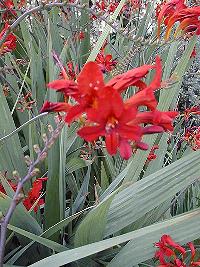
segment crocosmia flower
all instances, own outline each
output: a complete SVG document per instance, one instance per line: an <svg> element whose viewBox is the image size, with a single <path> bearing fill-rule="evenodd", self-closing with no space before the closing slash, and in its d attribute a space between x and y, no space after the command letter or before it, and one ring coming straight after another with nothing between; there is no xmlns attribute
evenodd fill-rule
<svg viewBox="0 0 200 267"><path fill-rule="evenodd" d="M200 33L200 22L199 18L200 14L200 6L196 6L198 7L185 8L173 14L173 16L171 16L167 24L166 34L165 35L165 39L168 39L170 35L173 25L177 22L179 22L180 23L177 29L176 30L175 35L176 35L181 31L185 32L183 33L195 34L199 35Z"/></svg>
<svg viewBox="0 0 200 267"><path fill-rule="evenodd" d="M8 52L9 52L13 51L16 47L16 36L14 34L10 33L6 38L5 42L4 42L0 48L0 55L2 55ZM7 23L6 23L4 28L3 29L0 33L0 41L3 37L5 32L9 29L10 25Z"/></svg>
<svg viewBox="0 0 200 267"><path fill-rule="evenodd" d="M186 8L185 1L186 0L172 0L168 1L165 1L161 4L158 5L156 10L156 14L158 23L158 33L157 31L158 37L160 37L161 25L163 21L165 25L167 25L170 18L172 16L179 11L185 8Z"/></svg>
<svg viewBox="0 0 200 267"><path fill-rule="evenodd" d="M39 207L45 203L43 198L41 198L42 190L43 186L43 182L47 181L48 178L46 177L42 177L44 178L37 178L33 183L32 187L29 191L27 195L23 201L23 203L27 210L30 210L34 205L34 212L37 212ZM10 180L8 180L9 183L13 190L16 191L18 185ZM0 192L1 192L5 194L7 193L1 183L0 186Z"/></svg>
<svg viewBox="0 0 200 267"><path fill-rule="evenodd" d="M58 111L66 111L65 121L70 124L75 120L80 119L82 126L76 133L88 142L92 142L102 138L105 142L106 148L110 155L115 155L118 151L123 159L127 159L131 158L132 150L136 148L147 150L149 145L142 141L143 135L173 130L173 120L178 114L178 112L170 111L161 111L157 110L157 101L155 97L154 92L161 87L162 67L160 57L156 56L155 64L149 65L144 65L116 76L106 83L104 81L103 74L97 62L87 62L75 81L69 80L66 75L64 79L56 80L46 85L50 88L63 93L65 97L70 97L74 100L69 103L57 103L46 102L41 110L43 112ZM121 94L130 86L135 86L137 89L136 93L124 100ZM145 83L144 79L152 69L155 72L152 81L148 84ZM140 111L141 106L146 107L145 111Z"/></svg>
<svg viewBox="0 0 200 267"><path fill-rule="evenodd" d="M194 246L192 242L190 242L187 244L189 248L190 252L190 261L187 260L187 266L185 261L186 259L186 249L177 243L173 241L173 239L168 235L163 235L160 241L155 244L155 245L158 249L155 254L155 258L157 258L158 259L160 264L159 263L158 267L189 267L200 266L200 261L196 259L196 252Z"/></svg>

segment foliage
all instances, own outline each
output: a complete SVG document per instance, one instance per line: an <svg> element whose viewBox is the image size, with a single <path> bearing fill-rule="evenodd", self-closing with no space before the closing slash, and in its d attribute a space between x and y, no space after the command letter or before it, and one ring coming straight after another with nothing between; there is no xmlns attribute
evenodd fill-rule
<svg viewBox="0 0 200 267"><path fill-rule="evenodd" d="M199 184L200 159L199 142L200 137L199 128L195 123L200 113L198 105L185 110L180 107L181 85L185 74L192 64L197 38L193 31L181 24L188 12L184 13L181 18L173 17L176 6L172 5L160 20L160 34L157 25L159 7L162 11L164 1L131 0L111 1L41 1L33 3L24 1L4 1L0 4L1 23L0 46L0 141L1 156L0 163L0 196L1 224L16 191L16 186L27 173L32 163L40 157L37 167L32 174L20 192L20 197L13 215L8 225L4 260L5 266L95 266L131 266L158 266L158 261L154 256L156 249L154 245L165 234L170 236L182 245L195 240L197 261L199 254L198 248L200 235ZM160 112L178 110L181 112L175 120L173 132L163 131L144 136L142 141L150 146L147 151L131 147L131 156L127 161L118 154L106 150L104 135L94 142L87 142L76 133L84 122L84 116L62 127L60 134L56 131L65 110L57 110L58 106L51 106L45 109L43 105L47 100L54 103L75 104L77 99L73 99L71 95L64 95L54 90L47 89L47 85L56 80L61 80L65 74L73 84L87 62L96 61L89 66L99 66L106 83L127 71L144 65L155 66L156 56L160 56L162 63L162 81L155 95ZM141 80L149 85L153 81L159 83L158 72L151 67ZM138 90L137 84L128 84L129 88L121 94L124 102L131 98ZM90 68L89 74L84 77L85 81L96 72ZM48 155L40 152L45 145L49 148ZM170 13L172 15L171 24L164 26ZM187 1L185 9L191 8L193 2ZM176 31L173 23L178 21L180 26ZM199 19L194 16L195 25L199 26ZM148 112L143 105L138 112ZM47 113L50 111L58 111L59 115ZM28 199L29 203L24 206L23 202ZM196 3L195 12L200 12ZM41 107L46 113L40 113ZM102 101L102 110L105 105ZM6 21L12 26L7 26Z"/></svg>

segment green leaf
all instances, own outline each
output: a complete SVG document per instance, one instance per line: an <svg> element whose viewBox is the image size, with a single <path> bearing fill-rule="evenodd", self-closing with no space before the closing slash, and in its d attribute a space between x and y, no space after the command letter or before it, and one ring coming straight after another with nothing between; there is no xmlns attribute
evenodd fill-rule
<svg viewBox="0 0 200 267"><path fill-rule="evenodd" d="M115 262L117 265L112 266L133 266L133 263L136 264L153 257L155 250L154 243L157 242L164 233L170 234L175 241L183 244L198 238L200 235L200 226L199 222L200 218L200 210L198 209L193 211L163 222L159 223L134 231L125 234L87 245L64 252L53 255L38 262L29 266L30 267L50 267L61 266L65 264L70 263L89 256L126 242L131 240L130 246L127 250L127 255L123 256L123 263ZM129 264L131 259L131 265Z"/></svg>
<svg viewBox="0 0 200 267"><path fill-rule="evenodd" d="M102 239L106 224L107 220L107 213L114 196L114 194L111 194L106 200L102 202L90 212L89 213L80 224L76 232L74 242L76 247L91 243Z"/></svg>
<svg viewBox="0 0 200 267"><path fill-rule="evenodd" d="M22 229L12 225L8 225L8 229L13 231L18 234L27 237L29 239L34 240L34 241L39 243L47 247L56 251L57 252L61 252L67 250L67 248L66 247L55 242L47 239L40 236L38 236L30 232L26 231Z"/></svg>
<svg viewBox="0 0 200 267"><path fill-rule="evenodd" d="M178 192L186 188L194 182L199 177L200 167L198 163L200 159L200 151L197 151L190 154L160 170L127 187L116 195L111 204L108 214L105 236L108 236L112 234L117 232L140 218L149 211L156 207L167 200L172 197Z"/></svg>
<svg viewBox="0 0 200 267"><path fill-rule="evenodd" d="M70 216L54 225L45 231L40 235L40 237L44 237L48 238L55 234L68 225L71 221L75 219L85 212L91 209L93 207L90 207L75 214ZM40 243L40 240L38 239L34 241L33 241L28 244L15 254L12 258L8 260L8 263L12 264L16 262L23 254L24 253L32 246L35 242L36 241Z"/></svg>

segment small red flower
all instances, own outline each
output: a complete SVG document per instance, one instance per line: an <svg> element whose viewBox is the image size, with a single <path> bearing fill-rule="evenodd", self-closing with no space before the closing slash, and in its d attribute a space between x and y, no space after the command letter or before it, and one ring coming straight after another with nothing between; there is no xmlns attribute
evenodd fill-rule
<svg viewBox="0 0 200 267"><path fill-rule="evenodd" d="M28 192L28 196L26 198L23 202L23 203L27 210L31 210L29 209L38 201L36 206L34 207L34 211L37 212L39 206L43 205L44 203L44 199L40 198L42 193L43 182L46 181L47 181L48 178L46 177L42 178L37 178L33 183L32 189Z"/></svg>
<svg viewBox="0 0 200 267"><path fill-rule="evenodd" d="M190 116L195 115L200 115L200 107L194 106L194 107L186 109L185 108L184 115L185 120L188 120Z"/></svg>
<svg viewBox="0 0 200 267"><path fill-rule="evenodd" d="M142 4L142 1L140 0L129 0L130 3L132 7L136 9L136 8L140 8Z"/></svg>
<svg viewBox="0 0 200 267"><path fill-rule="evenodd" d="M32 94L30 92L28 93L19 100L18 99L18 104L21 106L17 107L17 110L21 111L19 112L24 112L26 110L30 110L34 107L33 106L36 102L35 100L31 100Z"/></svg>
<svg viewBox="0 0 200 267"><path fill-rule="evenodd" d="M6 11L3 12L2 19L3 21L7 21L12 18L17 16L17 14L15 10L14 11L15 6L13 1L11 0L2 0L0 4L0 8ZM21 8L25 6L26 2L26 0L20 0L18 4L18 8Z"/></svg>
<svg viewBox="0 0 200 267"><path fill-rule="evenodd" d="M31 210L29 209L38 201L34 208L34 211L37 212L39 206L43 205L44 203L44 199L40 198L42 193L43 182L48 180L47 176L42 178L38 178L33 182L33 186L32 187L29 191L27 196L23 201L23 203L27 210ZM9 183L14 191L16 191L17 185L10 180L8 180ZM0 192L6 194L4 187L0 183Z"/></svg>
<svg viewBox="0 0 200 267"><path fill-rule="evenodd" d="M185 248L184 248L177 243L175 243L169 235L163 235L158 243L154 245L160 249L156 251L155 256L155 257L159 259L160 265L157 267L189 267L200 266L200 261L194 261L195 255L196 257L196 252L194 246L192 242L189 242L187 245L189 246L191 253L190 261L188 265L186 265L185 260L186 256L186 252Z"/></svg>
<svg viewBox="0 0 200 267"><path fill-rule="evenodd" d="M103 73L108 72L109 72L116 66L117 62L115 59L114 61L111 54L109 54L105 55L103 49L97 56L95 61L96 61Z"/></svg>
<svg viewBox="0 0 200 267"><path fill-rule="evenodd" d="M7 10L3 13L2 18L2 20L6 21L13 17L14 16L18 15L17 14L15 10L14 9L14 4L12 0L4 0L3 3L0 3L0 7L1 9L5 9Z"/></svg>
<svg viewBox="0 0 200 267"><path fill-rule="evenodd" d="M5 42L4 42L0 48L0 55L2 55L8 52L9 52L13 51L16 47L16 36L14 34L10 33L6 38ZM0 40L2 39L6 31L9 29L10 25L7 23L6 23L3 29L0 33Z"/></svg>
<svg viewBox="0 0 200 267"><path fill-rule="evenodd" d="M159 146L158 145L154 145L154 147L153 145L147 158L147 160L149 160L150 161L156 159L157 156L156 155L154 152L155 152L155 150L159 149Z"/></svg>

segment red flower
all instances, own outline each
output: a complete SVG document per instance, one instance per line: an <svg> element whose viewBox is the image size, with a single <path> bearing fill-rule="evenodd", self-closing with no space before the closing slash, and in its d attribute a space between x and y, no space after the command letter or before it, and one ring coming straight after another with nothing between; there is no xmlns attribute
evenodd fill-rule
<svg viewBox="0 0 200 267"><path fill-rule="evenodd" d="M185 108L184 115L185 120L189 120L187 119L192 115L200 115L200 108L196 106L194 106L194 107L186 109Z"/></svg>
<svg viewBox="0 0 200 267"><path fill-rule="evenodd" d="M142 1L140 0L129 0L129 1L133 8L140 8L142 4Z"/></svg>
<svg viewBox="0 0 200 267"><path fill-rule="evenodd" d="M78 75L77 80L77 90L76 94L72 95L78 103L69 110L66 117L66 122L70 123L73 120L82 113L84 112L88 112L91 108L96 108L98 98L104 88L104 84L102 72L98 66L95 62L88 62L84 67L80 74Z"/></svg>
<svg viewBox="0 0 200 267"><path fill-rule="evenodd" d="M0 48L0 55L2 55L8 52L10 52L16 48L16 38L14 34L10 33L6 38L5 42L4 42ZM9 29L10 25L7 23L6 23L3 29L0 34L0 41L4 35L5 32Z"/></svg>
<svg viewBox="0 0 200 267"><path fill-rule="evenodd" d="M186 267L186 264L184 260L186 255L186 250L181 246L173 241L171 237L168 235L163 235L158 243L154 245L160 249L156 251L155 256L157 258L158 258L160 263L162 264L157 267ZM195 255L196 257L196 252L193 243L189 242L187 245L189 246L191 253L190 261L188 267L200 266L200 261L194 261ZM178 251L179 255L176 255ZM180 258L181 255L181 260Z"/></svg>
<svg viewBox="0 0 200 267"><path fill-rule="evenodd" d="M17 14L15 10L14 11L15 6L12 0L2 0L0 4L0 8L4 10L5 9L7 10L5 11L4 11L2 16L2 20L7 21L12 18L17 16ZM26 4L26 0L20 0L18 4L18 8L22 8Z"/></svg>
<svg viewBox="0 0 200 267"><path fill-rule="evenodd" d="M170 35L172 28L175 23L179 21L180 23L180 24L175 33L176 36L179 32L180 31L184 31L184 33L196 34L200 34L200 22L199 18L200 14L200 6L196 6L198 7L185 8L181 10L178 12L174 13L174 15L170 17L170 18L167 24L166 34L165 35L165 39L168 39Z"/></svg>
<svg viewBox="0 0 200 267"><path fill-rule="evenodd" d="M157 145L156 145L152 146L152 147L149 154L147 158L149 161L156 159L157 155L156 157L156 154L154 154L155 150L159 149L159 146Z"/></svg>
<svg viewBox="0 0 200 267"><path fill-rule="evenodd" d="M158 29L157 33L159 39L160 36L161 26L161 24L164 19L164 24L167 25L169 20L174 14L174 13L183 9L186 8L186 5L184 4L185 0L173 0L166 2L165 0L162 4L158 5L156 10L157 12L156 17L157 15L158 25Z"/></svg>
<svg viewBox="0 0 200 267"><path fill-rule="evenodd" d="M104 72L109 72L116 66L117 62L117 61L112 59L112 55L110 54L105 55L103 49L97 56L95 61L96 61L99 66L104 74Z"/></svg>
<svg viewBox="0 0 200 267"><path fill-rule="evenodd" d="M28 193L27 197L24 199L23 203L27 210L31 210L29 209L38 201L35 207L34 206L34 211L37 212L39 206L44 204L44 199L42 199L40 198L42 193L43 181L47 181L48 178L46 177L42 177L44 178L37 178L33 183L33 185L31 189ZM9 183L14 191L16 191L17 185L10 180L8 180ZM6 194L4 187L0 184L0 192Z"/></svg>
<svg viewBox="0 0 200 267"><path fill-rule="evenodd" d="M175 266L174 264L168 265L163 265L165 266L174 266L187 267L184 265L182 265L182 263L177 257L174 251L175 250L179 251L181 253L182 257L184 257L186 253L186 250L178 244L174 242L170 236L168 235L163 235L158 243L157 243L154 245L160 249L155 253L155 257L158 258L161 264L168 264L169 263L165 260L168 259L166 258L173 259L173 263L177 264Z"/></svg>
<svg viewBox="0 0 200 267"><path fill-rule="evenodd" d="M159 88L161 84L162 68L160 58L157 56L155 65L145 65L139 68L134 69L115 77L106 84L104 84L103 75L97 63L93 62L86 63L77 78L76 82L70 81L66 79L53 81L48 86L58 91L62 92L66 96L71 96L76 101L75 105L71 106L65 103L54 103L46 102L41 111L67 111L65 119L66 123L71 123L75 119L83 115L85 127L79 130L78 134L86 140L90 142L96 140L101 136L105 138L106 146L108 151L111 155L115 155L118 149L123 158L128 159L131 155L132 149L132 145L141 149L148 149L148 145L140 141L143 135L162 132L165 130L173 130L172 120L179 113L175 112L163 112L156 110L157 106L157 102L154 93L155 90ZM138 86L141 90L124 102L120 94L128 87L132 85ZM148 73L150 69L155 69L155 75L151 83L147 86L142 80ZM139 112L139 106L146 106L150 111ZM151 124L144 127L140 124Z"/></svg>
<svg viewBox="0 0 200 267"><path fill-rule="evenodd" d="M91 110L88 114L88 120L95 123L94 126L88 126L81 128L78 132L79 135L87 141L92 141L96 140L100 136L105 136L106 145L108 152L112 155L116 154L118 148L119 148L121 156L127 160L131 155L131 148L129 140L136 141L140 140L142 133L141 127L137 125L129 125L129 122L135 117L137 112L135 107L129 107L127 108L118 92L111 87L105 87L104 97L100 98L103 104L96 110Z"/></svg>
<svg viewBox="0 0 200 267"><path fill-rule="evenodd" d="M7 10L3 13L2 20L6 21L13 17L14 16L18 15L17 14L15 10L13 10L14 6L14 4L12 0L4 0L3 3L0 4L0 8L5 9Z"/></svg>
<svg viewBox="0 0 200 267"><path fill-rule="evenodd" d="M40 198L42 193L41 191L43 186L43 181L47 181L48 178L46 177L42 178L40 178L36 179L33 183L33 185L32 189L28 192L28 196L26 198L23 202L23 203L27 210L31 210L29 209L38 201L35 207L34 206L34 211L37 212L39 206L44 204L44 199Z"/></svg>
<svg viewBox="0 0 200 267"><path fill-rule="evenodd" d="M102 11L106 11L104 10L108 7L107 6L104 0L100 1L102 2L96 2L96 6Z"/></svg>
<svg viewBox="0 0 200 267"><path fill-rule="evenodd" d="M191 146L193 150L196 150L200 148L200 127L193 127L191 128L187 128L183 139L188 142Z"/></svg>

